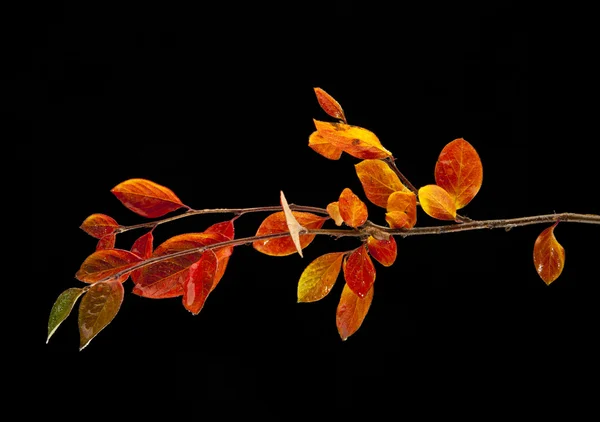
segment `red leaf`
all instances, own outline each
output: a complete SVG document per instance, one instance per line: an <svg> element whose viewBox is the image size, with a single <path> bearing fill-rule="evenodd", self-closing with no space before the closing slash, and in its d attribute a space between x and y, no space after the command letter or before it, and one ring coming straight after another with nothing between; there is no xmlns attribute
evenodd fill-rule
<svg viewBox="0 0 600 422"><path fill-rule="evenodd" d="M185 206L175 194L170 189L148 180L136 178L138 179L130 179L121 183L114 187L111 191L121 202L125 207L142 216L150 218L160 217Z"/></svg>
<svg viewBox="0 0 600 422"><path fill-rule="evenodd" d="M367 205L356 195L349 188L345 188L340 195L338 202L340 214L345 224L351 227L359 227L366 222L368 215Z"/></svg>
<svg viewBox="0 0 600 422"><path fill-rule="evenodd" d="M80 228L88 234L95 238L100 239L107 235L115 232L119 225L113 218L107 215L103 214L96 213L91 215L85 219Z"/></svg>
<svg viewBox="0 0 600 422"><path fill-rule="evenodd" d="M283 237L263 240L253 242L253 247L258 251L264 254L274 256L287 256L298 252L290 236ZM289 232L284 212L280 211L272 214L265 218L256 232L256 236L260 236L269 234ZM292 213L300 225L307 229L320 229L329 217L323 217L310 213L293 211ZM299 235L301 248L303 249L311 243L316 235Z"/></svg>
<svg viewBox="0 0 600 422"><path fill-rule="evenodd" d="M82 298L79 308L78 322L80 337L80 350L86 347L92 339L112 321L120 309L124 296L124 289L122 284L117 281L111 281L107 282L102 282L92 285Z"/></svg>
<svg viewBox="0 0 600 422"><path fill-rule="evenodd" d="M356 295L346 283L343 289L336 313L336 324L340 337L344 341L358 330L362 324L368 312L372 302L374 289L373 287L367 292L366 296L362 298Z"/></svg>
<svg viewBox="0 0 600 422"><path fill-rule="evenodd" d="M321 88L315 87L314 89L318 102L321 107L326 113L332 117L342 120L346 123L346 119L343 112L342 108L338 102L330 95Z"/></svg>
<svg viewBox="0 0 600 422"><path fill-rule="evenodd" d="M132 267L142 261L140 257L126 250L118 249L97 250L85 259L75 276L80 281L88 283L94 283L111 277L122 271ZM123 282L128 278L128 274L120 277L118 281Z"/></svg>
<svg viewBox="0 0 600 422"><path fill-rule="evenodd" d="M376 271L365 245L363 245L351 252L345 261L343 266L344 276L346 282L353 292L357 294L360 298L364 298L372 287L376 277Z"/></svg>
<svg viewBox="0 0 600 422"><path fill-rule="evenodd" d="M533 256L534 264L537 272L544 282L548 285L559 277L563 270L565 262L565 250L558 242L554 234L554 230L558 223L558 221L551 226L542 231L535 241Z"/></svg>
<svg viewBox="0 0 600 422"><path fill-rule="evenodd" d="M207 228L203 233L219 233L223 235L230 240L234 238L235 231L234 226L234 219L227 221L216 223Z"/></svg>
<svg viewBox="0 0 600 422"><path fill-rule="evenodd" d="M395 240L393 236L391 236L386 240L381 240L377 239L370 235L367 240L368 251L371 256L375 259L381 264L387 267L392 265L395 261L397 256L397 245Z"/></svg>
<svg viewBox="0 0 600 422"><path fill-rule="evenodd" d="M226 247L215 249L214 251L217 257L218 263L217 270L214 279L212 290L216 287L223 276L228 264L229 258L232 254L234 246L226 246ZM205 230L205 233L218 233L223 235L229 240L234 239L235 232L234 225L234 221L237 217L228 221L227 221L214 224Z"/></svg>
<svg viewBox="0 0 600 422"><path fill-rule="evenodd" d="M210 249L203 253L198 261L190 266L188 273L183 286L183 296L182 300L184 307L195 315L199 313L203 306L209 294L212 290L214 281L218 266L218 260L216 254Z"/></svg>
<svg viewBox="0 0 600 422"><path fill-rule="evenodd" d="M97 250L110 249L114 249L116 242L116 235L114 234L108 234L104 236L97 242L96 249Z"/></svg>
<svg viewBox="0 0 600 422"><path fill-rule="evenodd" d="M153 248L153 244L154 240L152 231L148 232L137 239L132 246L131 252L137 255L144 260L148 259L152 256ZM134 283L137 284L142 271L143 270L139 269L135 270L131 273L131 278Z"/></svg>

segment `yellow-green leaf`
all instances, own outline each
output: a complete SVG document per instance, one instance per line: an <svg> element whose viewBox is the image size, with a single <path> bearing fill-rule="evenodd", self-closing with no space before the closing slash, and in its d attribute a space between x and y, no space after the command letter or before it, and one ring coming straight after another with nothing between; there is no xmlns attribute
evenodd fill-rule
<svg viewBox="0 0 600 422"><path fill-rule="evenodd" d="M298 285L298 302L312 302L320 300L328 294L338 278L341 268L344 252L335 252L325 254L315 259L307 266L301 275Z"/></svg>
<svg viewBox="0 0 600 422"><path fill-rule="evenodd" d="M56 300L51 310L48 322L48 326L47 343L59 326L70 314L76 302L81 295L85 293L85 289L79 288L69 288L61 293Z"/></svg>

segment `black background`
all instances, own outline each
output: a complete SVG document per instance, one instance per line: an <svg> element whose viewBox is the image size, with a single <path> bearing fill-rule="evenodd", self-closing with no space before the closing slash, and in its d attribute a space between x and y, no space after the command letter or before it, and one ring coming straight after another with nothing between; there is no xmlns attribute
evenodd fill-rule
<svg viewBox="0 0 600 422"><path fill-rule="evenodd" d="M278 204L281 189L290 203L326 207L346 186L365 198L353 167L358 160L347 155L330 162L307 147L307 140L314 127L312 119L329 120L315 99L313 87L322 87L340 102L350 123L372 130L395 156L399 167L416 187L434 182L433 169L441 148L461 136L479 151L485 172L481 191L462 213L479 220L564 212L598 213L592 149L596 134L587 130L591 114L580 102L590 94L588 52L577 43L588 27L573 22L586 12L545 9L544 17L513 2L403 5L399 4L339 2L194 6L163 4L107 8L67 3L44 14L40 33L32 38L31 65L20 72L33 99L17 104L31 132L34 147L21 149L31 164L30 206L31 266L39 283L35 297L40 314L28 329L44 354L75 354L74 360L113 356L127 359L132 366L160 373L172 371L180 380L213 385L206 398L282 396L322 375L331 398L348 399L349 394L377 395L370 386L381 380L402 384L407 372L429 374L445 372L493 381L499 377L522 386L545 374L544 366L567 374L587 370L597 362L597 226L561 223L555 232L567 253L565 272L549 287L536 274L532 261L533 242L544 226L398 239L399 257L390 269L377 265L374 301L361 329L343 343L335 328L335 311L343 283L341 277L328 297L313 304L296 304L297 281L305 265L322 253L356 247L356 240L317 237L301 257L268 257L247 246L236 248L224 277L197 317L185 310L179 299L153 300L131 295L132 282L126 282L126 296L118 316L80 353L75 311L45 345L47 317L55 299L65 288L82 285L73 277L82 261L94 250L95 240L77 228L90 213L106 213L125 226L146 221L123 207L109 190L128 178L147 178L170 188L191 208L251 207ZM176 234L201 230L227 216L210 215L188 218L156 229L156 243ZM252 235L265 215L247 215L236 221L236 237ZM118 237L117 246L128 249L140 231ZM383 223L383 210L369 205L371 220ZM418 226L443 224L419 212ZM434 383L456 379L423 375Z"/></svg>

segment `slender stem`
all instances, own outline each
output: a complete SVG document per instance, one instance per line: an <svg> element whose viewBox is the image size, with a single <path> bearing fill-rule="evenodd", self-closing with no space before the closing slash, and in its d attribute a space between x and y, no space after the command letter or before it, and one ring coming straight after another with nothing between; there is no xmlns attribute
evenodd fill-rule
<svg viewBox="0 0 600 422"><path fill-rule="evenodd" d="M389 157L384 159L384 160L399 178L404 185L409 189L410 189L416 196L418 191L413 184L409 181L407 177L403 175L403 174L396 165L395 162L396 159L393 157Z"/></svg>

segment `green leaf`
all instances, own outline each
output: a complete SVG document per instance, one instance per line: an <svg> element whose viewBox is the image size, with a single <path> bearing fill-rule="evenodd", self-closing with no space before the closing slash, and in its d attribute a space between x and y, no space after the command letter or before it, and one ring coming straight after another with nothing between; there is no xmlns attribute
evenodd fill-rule
<svg viewBox="0 0 600 422"><path fill-rule="evenodd" d="M111 322L118 312L122 303L124 295L124 289L122 283L114 281L100 282L92 285L82 300L79 307L79 313L80 351L87 346L94 337Z"/></svg>
<svg viewBox="0 0 600 422"><path fill-rule="evenodd" d="M69 288L61 293L56 300L51 310L48 322L48 334L46 344L59 326L70 314L76 302L81 295L85 293L85 289L79 288Z"/></svg>

